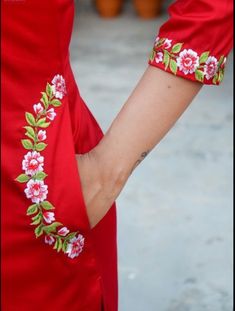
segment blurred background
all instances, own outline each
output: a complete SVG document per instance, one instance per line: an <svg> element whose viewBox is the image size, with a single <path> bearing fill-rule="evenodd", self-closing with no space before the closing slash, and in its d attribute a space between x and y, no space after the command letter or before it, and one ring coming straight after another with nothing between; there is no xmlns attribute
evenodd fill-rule
<svg viewBox="0 0 235 311"><path fill-rule="evenodd" d="M232 72L233 54L229 56L224 82L219 87L205 86L189 108L162 141L149 155L133 174L117 202L118 206L119 279L119 311L232 311L232 303L232 173L232 95L233 76ZM125 1L120 16L106 19L101 16L116 15L119 11L119 4L112 6L110 0L99 0L99 14L92 0L77 0L76 5L76 15L71 46L71 57L73 70L82 96L105 132L130 94L146 68L149 54L159 27L167 18L167 8L172 1L161 2L154 7L141 8L141 4L149 2L144 0L135 1L135 9L132 1Z"/></svg>

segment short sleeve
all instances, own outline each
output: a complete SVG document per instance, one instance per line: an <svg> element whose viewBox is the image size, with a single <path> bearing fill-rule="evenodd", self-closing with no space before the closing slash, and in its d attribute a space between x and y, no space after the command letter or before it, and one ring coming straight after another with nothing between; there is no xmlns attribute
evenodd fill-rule
<svg viewBox="0 0 235 311"><path fill-rule="evenodd" d="M194 81L198 81L204 84L219 85L223 79L226 59L233 46L233 0L177 0L168 8L169 18L161 27L155 41L154 47L149 58L149 64L176 75Z"/></svg>

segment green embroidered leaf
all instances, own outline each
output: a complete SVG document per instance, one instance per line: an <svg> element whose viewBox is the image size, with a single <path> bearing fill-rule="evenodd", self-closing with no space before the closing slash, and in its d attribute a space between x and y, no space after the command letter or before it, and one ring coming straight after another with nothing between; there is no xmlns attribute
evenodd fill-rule
<svg viewBox="0 0 235 311"><path fill-rule="evenodd" d="M27 127L27 133L29 133L34 139L35 137L35 132L33 128L31 127Z"/></svg>
<svg viewBox="0 0 235 311"><path fill-rule="evenodd" d="M53 91L52 87L48 82L46 88L46 93L50 99L53 95Z"/></svg>
<svg viewBox="0 0 235 311"><path fill-rule="evenodd" d="M24 126L24 128L25 128L27 132L24 134L26 135L30 138L34 140L36 135L35 136L35 132L33 128L29 126Z"/></svg>
<svg viewBox="0 0 235 311"><path fill-rule="evenodd" d="M36 144L36 149L37 151L41 151L45 149L47 145L47 144L41 142L41 143Z"/></svg>
<svg viewBox="0 0 235 311"><path fill-rule="evenodd" d="M69 240L75 237L77 233L78 232L74 232L70 233L69 235L67 235L65 239L68 240Z"/></svg>
<svg viewBox="0 0 235 311"><path fill-rule="evenodd" d="M49 105L49 100L47 94L45 92L41 92L42 96L41 101L44 105L45 109L47 109Z"/></svg>
<svg viewBox="0 0 235 311"><path fill-rule="evenodd" d="M218 73L216 73L216 74L213 79L213 81L212 79L213 84L217 84L218 78Z"/></svg>
<svg viewBox="0 0 235 311"><path fill-rule="evenodd" d="M44 201L40 203L42 207L46 210L51 210L56 208L48 201Z"/></svg>
<svg viewBox="0 0 235 311"><path fill-rule="evenodd" d="M50 124L50 122L44 122L46 123L41 123L40 126L42 128L47 128Z"/></svg>
<svg viewBox="0 0 235 311"><path fill-rule="evenodd" d="M40 219L41 221L42 217L42 216L40 212L38 214L32 217L33 222L34 221Z"/></svg>
<svg viewBox="0 0 235 311"><path fill-rule="evenodd" d="M36 213L38 211L38 207L37 204L32 204L34 205L30 205L27 210L27 215L31 215Z"/></svg>
<svg viewBox="0 0 235 311"><path fill-rule="evenodd" d="M223 62L225 57L223 56L225 55L222 55L219 60L218 65L219 68Z"/></svg>
<svg viewBox="0 0 235 311"><path fill-rule="evenodd" d="M204 72L200 70L196 70L195 73L196 80L197 80L201 82L205 81L204 80Z"/></svg>
<svg viewBox="0 0 235 311"><path fill-rule="evenodd" d="M34 138L30 133L26 132L25 135L34 140L35 140L35 136Z"/></svg>
<svg viewBox="0 0 235 311"><path fill-rule="evenodd" d="M38 225L40 226L36 227L34 231L35 233L36 238L37 238L43 234L43 225Z"/></svg>
<svg viewBox="0 0 235 311"><path fill-rule="evenodd" d="M56 222L55 222L51 224L43 227L43 229L47 234L51 232L56 232L57 228L57 227L62 225L62 223Z"/></svg>
<svg viewBox="0 0 235 311"><path fill-rule="evenodd" d="M38 180L44 180L45 178L45 177L49 176L45 173L43 172L39 172L33 176L35 177L34 178Z"/></svg>
<svg viewBox="0 0 235 311"><path fill-rule="evenodd" d="M151 52L149 57L150 61L153 61L156 55L156 51L155 53L154 48Z"/></svg>
<svg viewBox="0 0 235 311"><path fill-rule="evenodd" d="M59 239L58 237L57 242L57 252L60 252L63 246L63 243L60 237Z"/></svg>
<svg viewBox="0 0 235 311"><path fill-rule="evenodd" d="M39 119L36 124L36 126L41 127L41 125L45 123L46 122L46 118L45 117L40 119Z"/></svg>
<svg viewBox="0 0 235 311"><path fill-rule="evenodd" d="M183 45L183 43L179 43L175 44L172 48L171 52L173 53L177 53L180 52L181 49Z"/></svg>
<svg viewBox="0 0 235 311"><path fill-rule="evenodd" d="M58 245L58 239L56 239L53 249L57 249Z"/></svg>
<svg viewBox="0 0 235 311"><path fill-rule="evenodd" d="M34 220L31 224L32 225L36 225L41 223L41 218L38 218Z"/></svg>
<svg viewBox="0 0 235 311"><path fill-rule="evenodd" d="M218 77L218 82L221 82L223 80L224 76L224 70L219 70Z"/></svg>
<svg viewBox="0 0 235 311"><path fill-rule="evenodd" d="M171 59L170 64L170 68L172 72L176 75L177 71L177 64L175 60Z"/></svg>
<svg viewBox="0 0 235 311"><path fill-rule="evenodd" d="M49 103L55 107L58 107L62 105L61 101L57 99L54 99Z"/></svg>
<svg viewBox="0 0 235 311"><path fill-rule="evenodd" d="M202 53L199 60L200 64L203 63L205 63L208 58L210 52L209 51L205 51L207 52Z"/></svg>
<svg viewBox="0 0 235 311"><path fill-rule="evenodd" d="M27 139L23 139L21 140L23 147L24 145L24 148L28 150L33 149L33 147L34 147L32 142L30 141L32 140Z"/></svg>
<svg viewBox="0 0 235 311"><path fill-rule="evenodd" d="M169 53L165 50L164 51L163 64L165 64L165 71L167 69L169 65L170 59Z"/></svg>
<svg viewBox="0 0 235 311"><path fill-rule="evenodd" d="M33 127L29 126L24 126L23 129L24 127L27 131L31 132L29 131L33 131L34 134L34 130Z"/></svg>
<svg viewBox="0 0 235 311"><path fill-rule="evenodd" d="M20 174L15 180L21 183L23 183L27 182L30 178L28 175L24 174Z"/></svg>
<svg viewBox="0 0 235 311"><path fill-rule="evenodd" d="M64 241L62 248L62 251L65 253L67 251L67 247L68 245L67 241Z"/></svg>
<svg viewBox="0 0 235 311"><path fill-rule="evenodd" d="M159 47L165 42L166 38L162 38L157 42L156 47Z"/></svg>
<svg viewBox="0 0 235 311"><path fill-rule="evenodd" d="M29 125L35 126L36 122L34 116L30 113L26 112L25 115L26 121L27 121Z"/></svg>

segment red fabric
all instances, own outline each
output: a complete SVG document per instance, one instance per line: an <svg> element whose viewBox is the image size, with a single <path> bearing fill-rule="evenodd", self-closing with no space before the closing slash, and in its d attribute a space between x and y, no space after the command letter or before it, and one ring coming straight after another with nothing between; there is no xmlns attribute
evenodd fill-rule
<svg viewBox="0 0 235 311"><path fill-rule="evenodd" d="M1 178L2 188L1 211L2 221L1 225L2 259L1 271L2 275L2 311L11 311L53 310L62 311L100 311L103 299L106 311L117 311L117 262L116 239L116 208L114 204L107 215L94 229L90 230L80 183L79 172L74 153L85 153L94 147L104 135L93 116L81 98L70 67L69 50L74 14L74 0L64 0L40 1L34 0L2 1L2 129ZM45 160L44 168L47 175L45 182L48 186L48 199L55 207L56 218L72 231L80 230L85 239L85 245L81 254L73 260L62 252L58 253L45 243L42 237L35 239L34 226L30 225L31 219L25 214L30 202L24 192L25 184L17 182L15 178L22 172L22 160L27 152L20 143L25 136L25 112L33 112L33 105L38 103L47 83L57 74L63 75L66 83L67 93L61 101L62 105L56 109L56 117L47 130L47 148L42 152Z"/></svg>
<svg viewBox="0 0 235 311"><path fill-rule="evenodd" d="M183 43L181 51L190 49L196 52L200 57L202 53L209 51L209 56L214 57L219 61L222 56L228 57L227 56L232 48L233 42L233 0L178 0L171 5L168 10L170 17L160 28L158 36L160 38L165 38L172 40L171 47L166 48L169 53L175 43ZM172 73L170 65L166 69L166 64L157 57L162 55L161 54L157 55L155 54L164 52L161 44L160 46L155 44L154 50L156 53L150 57L149 64ZM216 72L221 76L213 81L214 76L209 79L209 76L205 77L201 82L205 84L219 84L223 78L224 61L222 64L217 64L221 70ZM196 78L195 71L191 73L184 73L178 66L177 75L193 81L199 81ZM206 64L203 61L201 67L199 70L205 73L211 68L205 68ZM213 66L213 59L209 59L208 62L212 61L209 65ZM179 56L179 53L175 53L175 56Z"/></svg>

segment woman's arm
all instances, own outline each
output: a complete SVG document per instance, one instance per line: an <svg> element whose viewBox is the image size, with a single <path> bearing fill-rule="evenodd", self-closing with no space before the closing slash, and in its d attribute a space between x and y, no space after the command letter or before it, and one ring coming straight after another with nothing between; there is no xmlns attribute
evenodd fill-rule
<svg viewBox="0 0 235 311"><path fill-rule="evenodd" d="M119 194L134 169L164 136L191 102L203 84L220 84L223 79L226 57L231 49L233 41L233 1L229 0L187 0L183 1L179 0L171 4L168 10L169 18L160 28L149 62L151 66L147 70L134 91L113 122L108 131L97 147L87 154L79 157L78 163L80 166L81 178L88 214L92 227L103 217Z"/></svg>
<svg viewBox="0 0 235 311"><path fill-rule="evenodd" d="M191 81L175 76L160 69L149 66L134 91L112 123L106 134L97 146L87 154L78 157L78 164L80 173L83 192L91 227L95 226L100 219L105 215L118 196L134 169L159 142L174 124L185 110L202 87L201 83Z"/></svg>

